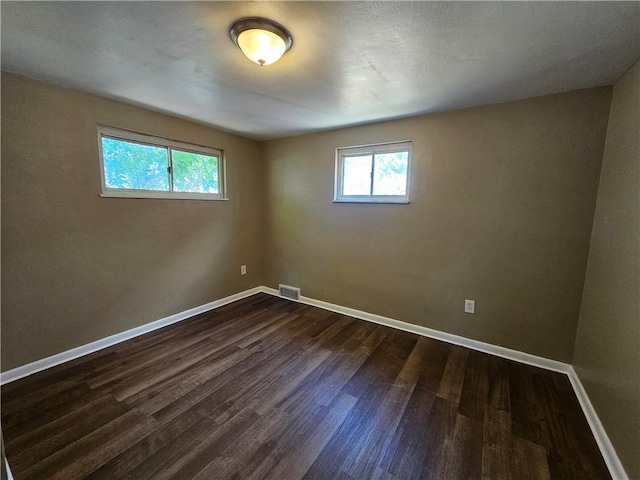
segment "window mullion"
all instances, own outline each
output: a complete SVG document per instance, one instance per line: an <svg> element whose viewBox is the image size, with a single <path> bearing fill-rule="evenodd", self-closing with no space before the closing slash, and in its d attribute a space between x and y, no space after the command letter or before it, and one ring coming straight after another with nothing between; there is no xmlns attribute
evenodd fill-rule
<svg viewBox="0 0 640 480"><path fill-rule="evenodd" d="M169 148L167 148L168 152L168 165L167 170L168 168L169 184L169 191L173 193L173 178L174 174L173 169L173 158L172 160L173 149Z"/></svg>
<svg viewBox="0 0 640 480"><path fill-rule="evenodd" d="M340 196L344 195L344 184L345 166L344 155L339 155L339 163L336 181L337 179L337 183L338 181L337 190Z"/></svg>
<svg viewBox="0 0 640 480"><path fill-rule="evenodd" d="M370 191L369 195L373 197L373 188L374 188L373 184L375 176L375 153L372 153L371 157L372 167L371 165L370 182Z"/></svg>

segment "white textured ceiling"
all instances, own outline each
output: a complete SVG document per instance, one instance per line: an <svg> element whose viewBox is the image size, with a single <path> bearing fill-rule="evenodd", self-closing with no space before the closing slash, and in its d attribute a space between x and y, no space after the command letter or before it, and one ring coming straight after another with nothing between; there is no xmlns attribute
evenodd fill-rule
<svg viewBox="0 0 640 480"><path fill-rule="evenodd" d="M193 119L256 139L274 138L338 127L469 106L494 103L613 83L640 57L640 2L5 2L1 3L2 69L58 84ZM286 25L294 37L293 47L277 64L261 67L248 61L228 37L229 24L243 16L265 16Z"/></svg>

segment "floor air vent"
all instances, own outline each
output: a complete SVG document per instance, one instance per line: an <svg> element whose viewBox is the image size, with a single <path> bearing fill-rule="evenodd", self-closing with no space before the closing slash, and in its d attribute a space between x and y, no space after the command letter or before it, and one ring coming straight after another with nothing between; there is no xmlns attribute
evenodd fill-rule
<svg viewBox="0 0 640 480"><path fill-rule="evenodd" d="M300 296L300 289L298 288L293 287L280 284L279 287L279 294L284 297L295 300L299 300Z"/></svg>

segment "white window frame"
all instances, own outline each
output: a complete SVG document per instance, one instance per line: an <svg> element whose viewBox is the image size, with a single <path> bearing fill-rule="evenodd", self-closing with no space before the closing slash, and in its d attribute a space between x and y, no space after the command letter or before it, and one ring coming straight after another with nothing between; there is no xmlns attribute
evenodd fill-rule
<svg viewBox="0 0 640 480"><path fill-rule="evenodd" d="M350 147L341 147L336 149L336 164L334 188L334 197L333 201L337 203L385 203L408 204L409 200L410 173L411 169L412 141L400 141ZM404 152L408 152L407 170L405 195L373 195L373 180L371 183L371 193L368 195L343 195L344 158L357 155L372 154L372 175L374 175L373 169L375 165L373 158L375 154L384 153Z"/></svg>
<svg viewBox="0 0 640 480"><path fill-rule="evenodd" d="M204 200L228 200L226 185L226 164L223 150L219 149L172 140L166 138L144 134L107 126L98 125L98 144L102 194L101 192L100 197L171 199ZM102 145L102 137L112 138L118 140L129 141L157 147L163 147L168 149L169 185L169 191L157 191L132 189L108 188L106 184ZM219 193L177 192L172 191L173 185L172 160L171 149L212 156L216 156L218 160L218 177Z"/></svg>

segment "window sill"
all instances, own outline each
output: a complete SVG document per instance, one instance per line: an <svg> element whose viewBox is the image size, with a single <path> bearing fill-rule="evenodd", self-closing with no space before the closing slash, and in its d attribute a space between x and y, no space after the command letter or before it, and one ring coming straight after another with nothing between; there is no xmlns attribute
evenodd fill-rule
<svg viewBox="0 0 640 480"><path fill-rule="evenodd" d="M102 192L99 197L106 198L120 198L143 199L153 199L176 200L194 200L217 201L227 201L230 199L214 195L191 193L174 193L170 194L163 192L150 193L130 192Z"/></svg>
<svg viewBox="0 0 640 480"><path fill-rule="evenodd" d="M386 198L382 199L368 198L355 198L351 199L345 198L341 198L337 199L333 199L333 203L353 203L376 204L409 204L410 202L407 198L396 199L392 199Z"/></svg>

